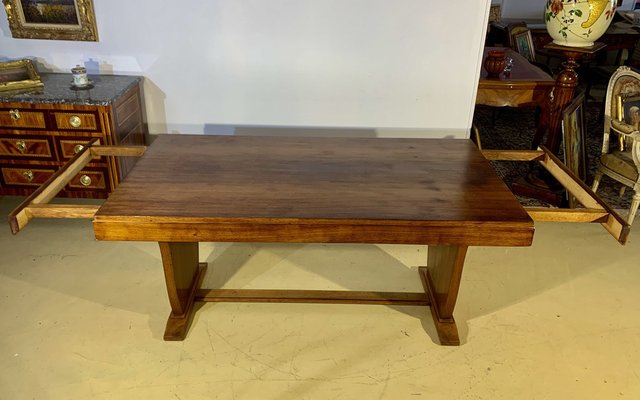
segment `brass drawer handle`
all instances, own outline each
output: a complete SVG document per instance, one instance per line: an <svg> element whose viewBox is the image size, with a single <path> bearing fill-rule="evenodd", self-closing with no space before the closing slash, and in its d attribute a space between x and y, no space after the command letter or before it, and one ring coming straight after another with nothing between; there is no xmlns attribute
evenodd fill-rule
<svg viewBox="0 0 640 400"><path fill-rule="evenodd" d="M84 149L84 146L82 144L78 144L74 146L74 154L78 154L80 152Z"/></svg>
<svg viewBox="0 0 640 400"><path fill-rule="evenodd" d="M16 140L15 146L19 152L24 154L26 150L27 146L25 141L21 140L17 141Z"/></svg>
<svg viewBox="0 0 640 400"><path fill-rule="evenodd" d="M30 182L33 180L34 176L33 172L31 170L27 170L22 173L22 174L25 179L29 182Z"/></svg>
<svg viewBox="0 0 640 400"><path fill-rule="evenodd" d="M90 177L86 175L82 175L80 179L80 183L84 186L90 186L92 182L92 181Z"/></svg>
<svg viewBox="0 0 640 400"><path fill-rule="evenodd" d="M82 122L81 118L78 116L74 115L69 118L69 122L72 127L77 128L81 126Z"/></svg>
<svg viewBox="0 0 640 400"><path fill-rule="evenodd" d="M19 120L21 117L20 113L18 109L14 109L9 111L10 115L13 120Z"/></svg>

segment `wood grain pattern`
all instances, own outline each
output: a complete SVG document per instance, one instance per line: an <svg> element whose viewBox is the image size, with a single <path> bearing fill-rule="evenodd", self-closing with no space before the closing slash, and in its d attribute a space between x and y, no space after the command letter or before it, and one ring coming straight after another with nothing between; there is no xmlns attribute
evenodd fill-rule
<svg viewBox="0 0 640 400"><path fill-rule="evenodd" d="M533 222L473 144L463 140L264 137L248 137L161 135L145 153L129 176L101 207L94 220L96 238L106 240L212 241L274 241L387 243L470 243L480 245L530 245L533 234Z"/></svg>
<svg viewBox="0 0 640 400"><path fill-rule="evenodd" d="M207 269L207 265L198 263L198 243L177 243L159 242L169 299L172 310L167 322L164 336L164 340L183 340L186 335L194 311L193 306L195 299L195 293L201 284Z"/></svg>
<svg viewBox="0 0 640 400"><path fill-rule="evenodd" d="M598 223L603 223L607 221L609 217L609 213L602 209L566 209L544 208L540 208L526 207L525 209L534 221L559 222Z"/></svg>
<svg viewBox="0 0 640 400"><path fill-rule="evenodd" d="M28 111L21 107L16 107L12 104L3 104L0 110L0 127L15 128L45 128L45 113L38 111ZM12 115L10 111L18 110L18 114ZM15 117L19 114L19 119Z"/></svg>
<svg viewBox="0 0 640 400"><path fill-rule="evenodd" d="M617 240L622 244L626 243L631 228L627 221L625 220L605 202L598 197L585 183L575 176L575 174L550 151L545 147L541 147L545 154L545 158L539 162L548 171L583 205L588 208L595 209L600 209L606 211L608 215L607 219L600 224Z"/></svg>
<svg viewBox="0 0 640 400"><path fill-rule="evenodd" d="M342 304L368 304L391 305L419 305L426 306L430 305L427 293L401 292L355 291L335 290L286 290L264 289L201 289L196 292L196 300L208 302L259 302L278 303L282 302L291 303L319 303Z"/></svg>
<svg viewBox="0 0 640 400"><path fill-rule="evenodd" d="M78 130L87 131L98 130L99 128L97 121L96 114L92 113L64 112L55 112L53 113L57 129L66 130ZM75 127L72 123L72 118L77 118L78 122Z"/></svg>
<svg viewBox="0 0 640 400"><path fill-rule="evenodd" d="M47 203L56 196L59 191L79 172L90 162L93 157L87 147L74 156L70 162L66 164L49 176L46 182L38 188L10 213L9 218L10 226L13 234L17 234L28 222L33 217L27 208L31 205Z"/></svg>
<svg viewBox="0 0 640 400"><path fill-rule="evenodd" d="M183 135L161 135L147 150L126 179L97 212L93 220L96 237L102 240L155 240L160 244L171 310L164 336L165 340L183 340L193 313L193 301L326 302L376 304L430 304L441 344L456 345L460 342L453 316L467 245L525 246L531 244L534 223L473 144L462 140L195 136ZM199 289L205 266L197 264L199 241L262 242L374 243L417 243L429 245L428 270L420 272L427 293L306 291L210 289Z"/></svg>
<svg viewBox="0 0 640 400"><path fill-rule="evenodd" d="M452 315L446 318L440 315L440 312L438 306L438 300L436 296L436 291L431 277L429 271L431 270L427 267L420 267L419 272L422 284L428 296L431 305L430 309L432 316L441 345L456 346L460 345L460 340L455 320Z"/></svg>
<svg viewBox="0 0 640 400"><path fill-rule="evenodd" d="M92 218L99 208L98 205L53 204L52 204L35 204L27 206L27 209L32 218Z"/></svg>
<svg viewBox="0 0 640 400"><path fill-rule="evenodd" d="M55 153L52 151L53 147L51 143L51 139L46 137L14 136L0 136L0 158L9 157L16 159L38 159L51 160L55 159Z"/></svg>

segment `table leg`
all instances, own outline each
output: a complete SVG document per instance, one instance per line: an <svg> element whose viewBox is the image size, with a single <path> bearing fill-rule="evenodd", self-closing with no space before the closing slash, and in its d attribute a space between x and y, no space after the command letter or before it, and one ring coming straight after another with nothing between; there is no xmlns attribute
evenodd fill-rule
<svg viewBox="0 0 640 400"><path fill-rule="evenodd" d="M172 310L167 322L163 340L184 340L194 313L194 299L196 291L200 287L206 271L207 263L198 263L198 243L159 242L169 300Z"/></svg>
<svg viewBox="0 0 640 400"><path fill-rule="evenodd" d="M457 327L453 316L453 312L457 298L467 247L466 246L438 245L428 247L428 266L419 268L421 279L431 303L430 308L439 338L442 345L459 345L460 343Z"/></svg>

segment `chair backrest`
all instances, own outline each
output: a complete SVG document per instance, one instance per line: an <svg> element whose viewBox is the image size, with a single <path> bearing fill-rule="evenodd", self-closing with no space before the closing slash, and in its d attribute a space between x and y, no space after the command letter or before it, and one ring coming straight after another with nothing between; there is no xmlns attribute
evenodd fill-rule
<svg viewBox="0 0 640 400"><path fill-rule="evenodd" d="M630 133L640 130L640 73L627 66L620 66L611 77L608 84L605 101L604 120L604 136L602 152L605 153L609 152L611 129L625 133Z"/></svg>
<svg viewBox="0 0 640 400"><path fill-rule="evenodd" d="M509 45L520 54L533 63L535 60L535 52L531 32L525 22L519 22L517 23L509 24L507 27L507 31L509 39Z"/></svg>

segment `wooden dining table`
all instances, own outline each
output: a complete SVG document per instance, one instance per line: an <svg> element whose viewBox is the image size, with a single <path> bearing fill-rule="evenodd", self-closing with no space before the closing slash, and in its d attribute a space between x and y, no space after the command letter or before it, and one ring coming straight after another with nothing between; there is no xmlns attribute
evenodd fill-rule
<svg viewBox="0 0 640 400"><path fill-rule="evenodd" d="M440 343L457 346L460 342L453 314L468 246L530 246L534 232L533 222L478 149L470 141L450 139L414 139L200 136L165 134L158 137L147 150L88 147L89 151L80 152L64 171L28 199L10 215L12 230L15 234L34 216L92 217L97 240L155 241L159 243L171 309L164 335L165 340L183 340L199 301L284 302L308 302L364 304L429 305ZM199 242L221 242L418 244L428 246L427 265L418 269L424 292L403 292L200 288L207 266L199 261ZM55 196L54 187L61 187L83 164L101 155L142 155L133 170L104 203L91 209L42 203Z"/></svg>

